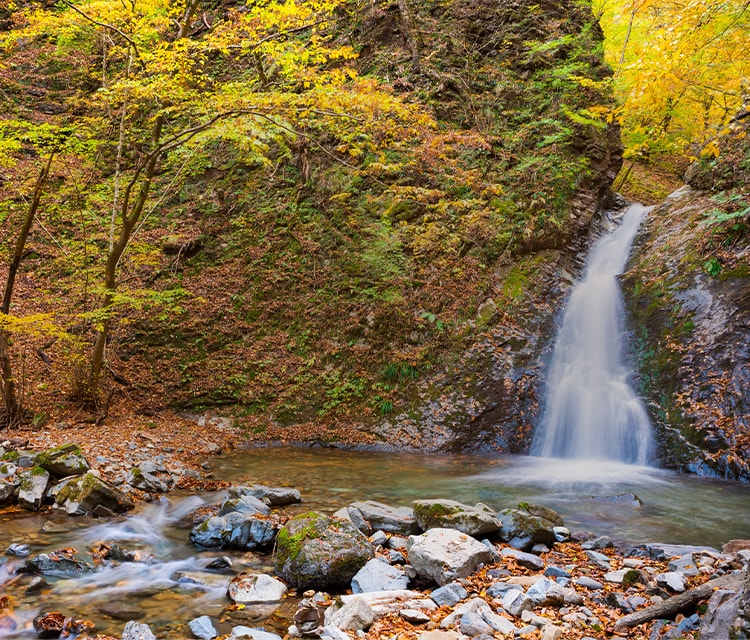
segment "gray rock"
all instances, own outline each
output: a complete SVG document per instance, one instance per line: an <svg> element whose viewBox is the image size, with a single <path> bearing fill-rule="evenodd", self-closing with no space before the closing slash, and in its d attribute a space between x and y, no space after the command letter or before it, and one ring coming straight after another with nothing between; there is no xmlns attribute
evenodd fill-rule
<svg viewBox="0 0 750 640"><path fill-rule="evenodd" d="M133 509L135 505L131 498L115 486L100 478L92 472L88 472L82 476L64 482L63 487L57 487L54 499L56 507L64 509L69 515L77 515L90 514L103 516L120 513Z"/></svg>
<svg viewBox="0 0 750 640"><path fill-rule="evenodd" d="M38 593L43 590L49 587L49 583L41 576L34 576L29 582L25 592L28 594Z"/></svg>
<svg viewBox="0 0 750 640"><path fill-rule="evenodd" d="M731 637L732 628L740 613L740 594L731 590L717 590L711 596L701 624L699 639L704 640L725 640Z"/></svg>
<svg viewBox="0 0 750 640"><path fill-rule="evenodd" d="M569 539L571 535L570 530L563 526L557 526L553 528L553 532L556 542L563 542Z"/></svg>
<svg viewBox="0 0 750 640"><path fill-rule="evenodd" d="M590 550L586 550L586 554L590 561L596 566L601 569L608 570L611 568L611 565L609 557L596 551Z"/></svg>
<svg viewBox="0 0 750 640"><path fill-rule="evenodd" d="M544 574L546 577L557 578L570 578L571 576L570 572L560 567L553 565L548 565L545 569Z"/></svg>
<svg viewBox="0 0 750 640"><path fill-rule="evenodd" d="M338 609L331 607L326 611L325 618L326 626L334 626L342 630L351 630L355 631L368 629L374 621L375 615L371 606L362 597L357 597L352 599Z"/></svg>
<svg viewBox="0 0 750 640"><path fill-rule="evenodd" d="M674 593L680 593L685 591L685 585L683 577L680 573L672 571L656 575L656 584Z"/></svg>
<svg viewBox="0 0 750 640"><path fill-rule="evenodd" d="M150 628L147 624L142 624L135 621L129 621L125 626L120 640L156 640L156 636L152 632Z"/></svg>
<svg viewBox="0 0 750 640"><path fill-rule="evenodd" d="M582 576L575 579L574 583L586 589L591 590L598 590L603 588L603 584L593 579L586 576Z"/></svg>
<svg viewBox="0 0 750 640"><path fill-rule="evenodd" d="M352 579L351 586L353 593L357 594L367 592L384 591L405 589L408 587L409 579L407 575L401 570L377 558L373 558L366 563L355 575Z"/></svg>
<svg viewBox="0 0 750 640"><path fill-rule="evenodd" d="M90 466L82 451L78 445L70 443L57 447L45 450L37 455L35 461L36 465L45 469L51 474L58 477L76 476L81 475L90 470Z"/></svg>
<svg viewBox="0 0 750 640"><path fill-rule="evenodd" d="M388 538L385 532L378 530L374 532L369 537L371 544L376 547L385 547L388 542Z"/></svg>
<svg viewBox="0 0 750 640"><path fill-rule="evenodd" d="M650 558L661 561L690 554L699 554L705 552L720 554L718 550L712 547L688 545L679 545L659 543L649 543L629 548L625 555L630 556L650 557Z"/></svg>
<svg viewBox="0 0 750 640"><path fill-rule="evenodd" d="M50 477L49 472L41 467L36 466L18 471L16 477L19 481L17 498L19 505L26 509L32 510L36 510L40 508L44 500Z"/></svg>
<svg viewBox="0 0 750 640"><path fill-rule="evenodd" d="M500 551L502 557L513 557L520 566L530 569L534 571L539 571L543 570L545 566L543 560L537 556L532 554L523 552L513 548L505 548Z"/></svg>
<svg viewBox="0 0 750 640"><path fill-rule="evenodd" d="M91 566L64 551L60 551L50 554L40 554L27 560L26 566L32 570L46 575L67 577L80 575L91 571Z"/></svg>
<svg viewBox="0 0 750 640"><path fill-rule="evenodd" d="M500 537L511 546L524 551L530 550L534 545L540 543L552 547L556 539L554 529L563 524L561 517L555 512L540 505L531 505L522 503L519 509L507 509L497 514L502 526Z"/></svg>
<svg viewBox="0 0 750 640"><path fill-rule="evenodd" d="M211 620L208 616L204 615L190 621L188 624L191 631L195 637L201 640L212 640L217 637L218 634Z"/></svg>
<svg viewBox="0 0 750 640"><path fill-rule="evenodd" d="M555 626L551 624L546 624L542 629L540 640L560 640L563 636L563 629L559 627Z"/></svg>
<svg viewBox="0 0 750 640"><path fill-rule="evenodd" d="M277 539L277 551L275 567L276 573L293 588L326 590L335 587L348 587L353 577L374 555L374 550L368 539L353 525L343 520L335 520L317 512L310 512L290 519L279 532Z"/></svg>
<svg viewBox="0 0 750 640"><path fill-rule="evenodd" d="M221 575L213 573L197 571L176 571L169 578L177 583L186 584L195 584L213 588L223 589L225 591L229 589L230 578L225 575Z"/></svg>
<svg viewBox="0 0 750 640"><path fill-rule="evenodd" d="M245 514L258 515L270 515L271 511L268 505L256 497L249 495L243 495L238 497L227 497L220 508L219 515L222 516L235 512Z"/></svg>
<svg viewBox="0 0 750 640"><path fill-rule="evenodd" d="M284 583L270 576L263 574L240 574L232 579L229 585L227 594L234 602L245 603L253 603L276 602L282 600L285 596L287 592L287 588Z"/></svg>
<svg viewBox="0 0 750 640"><path fill-rule="evenodd" d="M486 623L480 614L473 612L466 613L460 618L458 627L462 634L471 637L482 635L493 635L493 629Z"/></svg>
<svg viewBox="0 0 750 640"><path fill-rule="evenodd" d="M611 571L607 573L602 578L607 582L615 584L623 584L625 577L632 569L626 568L615 571Z"/></svg>
<svg viewBox="0 0 750 640"><path fill-rule="evenodd" d="M461 585L455 582L452 582L432 591L430 595L431 599L439 606L447 606L452 607L462 600L466 598L468 594L465 588Z"/></svg>
<svg viewBox="0 0 750 640"><path fill-rule="evenodd" d="M502 607L506 612L515 617L520 617L523 611L533 609L535 605L534 601L525 594L522 590L517 588L508 591L503 597L501 603Z"/></svg>
<svg viewBox="0 0 750 640"><path fill-rule="evenodd" d="M556 583L545 578L543 578L534 583L527 591L526 595L533 600L537 606L550 607L561 607L564 603L564 593L563 588Z"/></svg>
<svg viewBox="0 0 750 640"><path fill-rule="evenodd" d="M492 556L485 546L473 538L454 529L435 528L419 536L410 536L409 541L408 559L418 575L431 579L440 585L444 585L458 578L465 577L474 572L480 564L491 562Z"/></svg>
<svg viewBox="0 0 750 640"><path fill-rule="evenodd" d="M273 544L277 531L277 525L274 521L265 519L254 514L245 514L237 512L231 512L224 517L214 516L195 526L190 533L191 542L198 546L206 548L224 548L250 550L266 548Z"/></svg>
<svg viewBox="0 0 750 640"><path fill-rule="evenodd" d="M494 582L486 591L488 596L494 599L502 599L507 592L511 590L519 590L519 585L508 582Z"/></svg>
<svg viewBox="0 0 750 640"><path fill-rule="evenodd" d="M302 502L300 491L294 488L282 487L269 487L257 484L250 486L232 487L229 491L230 496L234 495L239 496L245 495L254 497L265 502L271 506L285 506Z"/></svg>
<svg viewBox="0 0 750 640"><path fill-rule="evenodd" d="M590 540L585 541L581 543L581 548L585 550L596 550L608 548L612 548L614 545L611 539L607 536L599 536L601 537L594 538Z"/></svg>
<svg viewBox="0 0 750 640"><path fill-rule="evenodd" d="M500 523L497 519L495 512L484 504L478 503L473 507L451 500L420 500L413 503L414 514L418 526L425 531L434 528L444 528L455 529L472 536L479 537L500 531Z"/></svg>
<svg viewBox="0 0 750 640"><path fill-rule="evenodd" d="M169 490L168 485L152 474L142 470L138 467L132 467L128 473L126 479L127 484L135 488L148 492L164 493Z"/></svg>
<svg viewBox="0 0 750 640"><path fill-rule="evenodd" d="M412 509L407 507L394 507L374 501L362 501L352 503L347 509L349 518L364 534L369 535L378 530L392 534L408 535L418 533L419 529Z"/></svg>
<svg viewBox="0 0 750 640"><path fill-rule="evenodd" d="M687 577L698 575L699 571L696 565L693 554L686 554L669 562L667 567L668 571L675 571Z"/></svg>
<svg viewBox="0 0 750 640"><path fill-rule="evenodd" d="M443 629L450 628L465 615L471 613L479 615L484 622L493 630L503 634L513 634L517 629L510 621L496 614L487 603L481 598L476 597L459 606L450 614L441 621L440 626Z"/></svg>

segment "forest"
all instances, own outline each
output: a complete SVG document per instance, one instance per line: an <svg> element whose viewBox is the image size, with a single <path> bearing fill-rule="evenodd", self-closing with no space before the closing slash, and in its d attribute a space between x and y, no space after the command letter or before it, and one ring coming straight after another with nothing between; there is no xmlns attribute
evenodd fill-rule
<svg viewBox="0 0 750 640"><path fill-rule="evenodd" d="M554 312L610 188L651 205L677 187L690 163L710 168L728 158L735 171L747 171L746 132L748 4L739 0L675 2L530 3L342 0L237 2L233 0L92 0L51 3L15 0L0 9L0 167L3 285L0 356L4 425L44 429L62 421L99 425L110 419L169 425L177 414L215 413L231 417L249 439L359 444L415 441L429 447L524 449L539 409L534 376L522 363L549 335ZM730 252L747 245L748 187L724 189L702 234L726 238ZM696 259L716 277L730 258L713 240ZM503 410L482 408L492 393L503 398ZM509 424L502 436L486 436L492 423Z"/></svg>

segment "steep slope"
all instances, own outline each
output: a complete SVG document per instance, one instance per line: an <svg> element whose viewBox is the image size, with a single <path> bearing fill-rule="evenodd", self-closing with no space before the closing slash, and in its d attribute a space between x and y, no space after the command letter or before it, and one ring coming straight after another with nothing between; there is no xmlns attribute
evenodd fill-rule
<svg viewBox="0 0 750 640"><path fill-rule="evenodd" d="M650 212L624 288L629 295L644 394L650 401L655 415L663 463L703 474L750 481L750 188L750 143L747 136L747 111L737 117L719 143L720 157L707 156L688 170L687 185Z"/></svg>

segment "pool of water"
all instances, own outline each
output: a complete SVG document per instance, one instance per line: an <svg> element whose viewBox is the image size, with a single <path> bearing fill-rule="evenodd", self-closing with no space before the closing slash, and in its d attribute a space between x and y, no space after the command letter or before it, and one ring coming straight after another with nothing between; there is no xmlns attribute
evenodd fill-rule
<svg viewBox="0 0 750 640"><path fill-rule="evenodd" d="M516 457L494 458L346 452L326 449L270 448L237 451L213 460L213 477L233 482L297 487L302 493L303 503L284 510L288 514L314 509L330 513L357 500L377 500L400 507L420 498L449 498L472 504L481 501L497 510L515 506L521 501L537 502L558 510L571 530L589 530L631 543L654 541L718 546L733 538L750 538L750 486L702 479L648 468L590 461L586 463ZM283 635L296 606L293 598L279 609L250 606L234 611L222 586L194 586L176 581L175 572L201 570L216 556L231 555L235 570L272 572L272 556L263 554L196 550L189 542L186 515L199 506L221 500L222 494L184 495L174 493L160 504L143 505L127 516L109 520L71 518L59 513L6 513L0 517L0 551L12 543L29 543L33 554L71 547L79 551L82 558L92 562L90 551L101 542L118 542L124 549L137 550L150 561L98 568L95 572L76 578L48 578L50 585L39 594L26 594L28 577L15 574L24 560L0 555L0 592L13 596L11 606L0 611L0 638L35 638L30 621L41 612L54 611L94 620L98 632L119 636L127 618L149 623L159 638L191 638L186 622L201 615L210 615L221 633L228 633L233 624L262 625ZM610 498L627 493L637 494L640 504Z"/></svg>

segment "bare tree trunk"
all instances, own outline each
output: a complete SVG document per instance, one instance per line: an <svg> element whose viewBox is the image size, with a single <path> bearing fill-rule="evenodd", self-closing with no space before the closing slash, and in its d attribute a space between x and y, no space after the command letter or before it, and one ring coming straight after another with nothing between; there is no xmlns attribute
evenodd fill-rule
<svg viewBox="0 0 750 640"><path fill-rule="evenodd" d="M28 208L20 231L16 239L14 250L9 266L0 313L5 315L9 314L16 277L25 252L25 245L40 204L43 188L49 173L55 153L53 150L38 176L33 195ZM5 411L4 421L9 425L17 422L21 419L22 406L18 397L12 365L8 351L10 339L10 332L6 330L0 330L0 385Z"/></svg>
<svg viewBox="0 0 750 640"><path fill-rule="evenodd" d="M416 73L420 73L420 53L418 43L416 37L410 8L406 0L398 0L398 5L401 18L403 32L406 42L411 54L413 71Z"/></svg>
<svg viewBox="0 0 750 640"><path fill-rule="evenodd" d="M177 38L178 40L187 36L190 26L192 18L200 3L200 0L190 0L186 6L179 32Z"/></svg>

